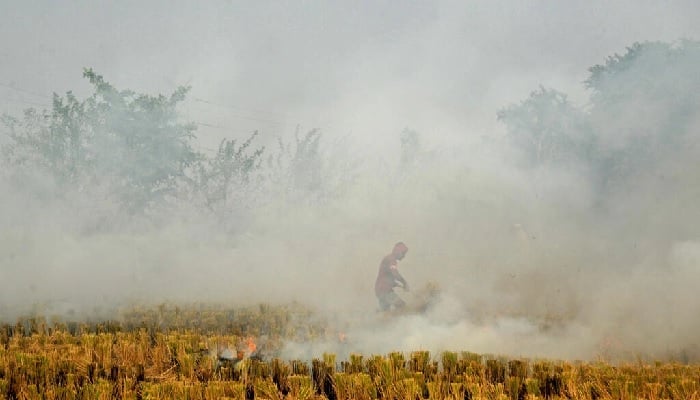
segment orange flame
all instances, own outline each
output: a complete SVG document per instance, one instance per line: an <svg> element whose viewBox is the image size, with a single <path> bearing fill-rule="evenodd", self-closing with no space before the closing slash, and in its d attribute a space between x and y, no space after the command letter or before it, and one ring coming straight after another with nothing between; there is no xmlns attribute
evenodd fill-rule
<svg viewBox="0 0 700 400"><path fill-rule="evenodd" d="M250 355L256 351L257 347L253 337L251 336L246 339L247 350L248 349Z"/></svg>
<svg viewBox="0 0 700 400"><path fill-rule="evenodd" d="M338 335L339 342L344 343L345 343L347 338L345 333L343 332L339 332Z"/></svg>

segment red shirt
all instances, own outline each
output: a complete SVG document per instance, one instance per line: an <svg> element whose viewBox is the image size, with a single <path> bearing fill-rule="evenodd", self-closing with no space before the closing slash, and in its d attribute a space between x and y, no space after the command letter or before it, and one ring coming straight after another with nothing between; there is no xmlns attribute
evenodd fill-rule
<svg viewBox="0 0 700 400"><path fill-rule="evenodd" d="M383 258L380 264L377 278L375 284L375 292L377 295L387 293L392 291L394 287L398 286L397 282L405 283L405 281L398 271L398 261L393 253Z"/></svg>

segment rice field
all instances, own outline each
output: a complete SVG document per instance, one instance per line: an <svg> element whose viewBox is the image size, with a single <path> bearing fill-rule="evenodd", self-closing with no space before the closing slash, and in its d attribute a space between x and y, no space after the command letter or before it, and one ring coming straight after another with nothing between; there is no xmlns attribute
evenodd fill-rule
<svg viewBox="0 0 700 400"><path fill-rule="evenodd" d="M700 366L675 363L648 363L614 364L595 362L518 359L462 351L433 354L427 351L395 352L384 354L351 354L344 360L333 354L321 354L309 360L281 359L279 351L286 340L342 340L328 323L300 305L258 306L231 308L198 305L133 308L121 312L114 320L76 321L38 316L17 319L16 323L0 325L0 399L371 399L691 399L700 397Z"/></svg>

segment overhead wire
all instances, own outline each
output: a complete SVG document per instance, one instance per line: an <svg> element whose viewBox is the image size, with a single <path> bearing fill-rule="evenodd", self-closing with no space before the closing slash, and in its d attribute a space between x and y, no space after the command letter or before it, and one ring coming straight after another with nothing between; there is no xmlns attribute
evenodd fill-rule
<svg viewBox="0 0 700 400"><path fill-rule="evenodd" d="M265 123L279 128L290 125L285 122L279 120L280 117L284 118L283 114L269 111L256 109L239 107L220 103L198 97L192 97L193 102L205 104L236 111L236 113L227 112L226 116L252 121ZM8 103L21 104L39 107L51 107L51 103L43 103L23 98L7 97L2 97L0 100ZM45 99L52 99L53 97L49 95L42 94L4 82L0 82L0 86L17 92ZM194 118L193 123L198 126L231 132L232 133L238 129L202 121ZM240 113L266 114L273 118L265 118L255 115L247 115Z"/></svg>
<svg viewBox="0 0 700 400"><path fill-rule="evenodd" d="M212 105L219 107L225 108L251 113L266 114L272 116L284 118L285 114L274 111L264 110L253 108L244 108L242 107L219 103L197 97L191 98L195 101L204 103Z"/></svg>
<svg viewBox="0 0 700 400"><path fill-rule="evenodd" d="M50 107L50 104L46 103L40 103L22 99L6 98L2 98L4 99L0 99L7 103L24 104L39 107Z"/></svg>
<svg viewBox="0 0 700 400"><path fill-rule="evenodd" d="M46 95L38 94L32 91L16 87L16 86L0 82L0 86L19 92L32 95L37 97L48 98L46 99L50 99L53 97Z"/></svg>
<svg viewBox="0 0 700 400"><path fill-rule="evenodd" d="M263 122L271 125L284 126L285 123L277 119L263 118L258 116L254 116L237 113L228 112L227 115L232 116L236 118L254 121L257 122ZM239 107L224 105L210 101L199 98L193 98L193 101L201 103L215 106L232 110L245 111Z"/></svg>

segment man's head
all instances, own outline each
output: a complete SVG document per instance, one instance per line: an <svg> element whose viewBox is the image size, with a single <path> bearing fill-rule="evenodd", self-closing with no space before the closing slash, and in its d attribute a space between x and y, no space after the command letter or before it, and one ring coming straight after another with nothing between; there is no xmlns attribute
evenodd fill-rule
<svg viewBox="0 0 700 400"><path fill-rule="evenodd" d="M397 242L399 243L396 243L392 251L392 256L393 254L395 258L399 260L403 259L408 250L407 246L402 242Z"/></svg>

